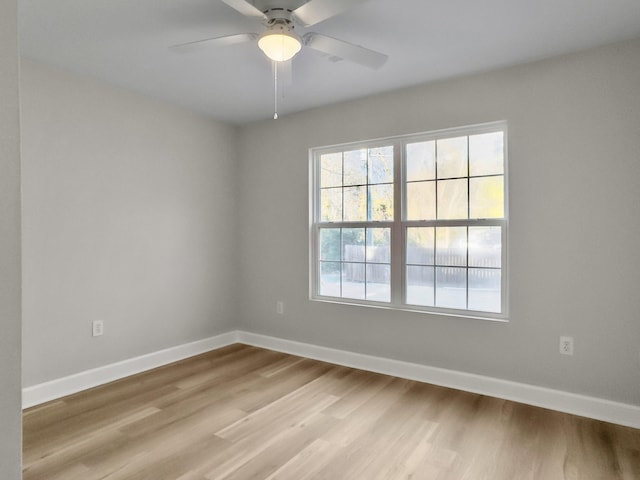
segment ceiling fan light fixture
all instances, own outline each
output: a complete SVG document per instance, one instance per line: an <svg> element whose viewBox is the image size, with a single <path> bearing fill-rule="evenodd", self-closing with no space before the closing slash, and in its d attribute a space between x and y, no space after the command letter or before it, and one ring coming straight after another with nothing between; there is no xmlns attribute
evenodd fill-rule
<svg viewBox="0 0 640 480"><path fill-rule="evenodd" d="M258 45L268 58L275 61L282 62L286 61L294 57L302 49L302 43L300 37L294 33L292 27L286 25L278 24L261 35L258 41Z"/></svg>

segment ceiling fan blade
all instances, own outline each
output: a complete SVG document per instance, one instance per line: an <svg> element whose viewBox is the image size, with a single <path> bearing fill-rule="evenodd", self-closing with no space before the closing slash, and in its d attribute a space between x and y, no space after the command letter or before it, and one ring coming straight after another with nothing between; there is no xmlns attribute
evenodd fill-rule
<svg viewBox="0 0 640 480"><path fill-rule="evenodd" d="M304 44L309 48L374 69L380 68L388 59L387 55L356 45L330 37L312 32L308 32L303 38Z"/></svg>
<svg viewBox="0 0 640 480"><path fill-rule="evenodd" d="M294 16L298 22L305 26L310 26L320 22L367 1L368 0L311 0L293 11Z"/></svg>
<svg viewBox="0 0 640 480"><path fill-rule="evenodd" d="M221 0L226 4L233 8L245 16L255 18L261 20L267 19L266 18L265 14L262 12L252 4L244 0Z"/></svg>
<svg viewBox="0 0 640 480"><path fill-rule="evenodd" d="M207 47L219 47L226 46L254 41L258 38L258 34L252 33L244 33L242 34L237 34L225 36L209 38L170 46L169 49L177 53L188 53Z"/></svg>

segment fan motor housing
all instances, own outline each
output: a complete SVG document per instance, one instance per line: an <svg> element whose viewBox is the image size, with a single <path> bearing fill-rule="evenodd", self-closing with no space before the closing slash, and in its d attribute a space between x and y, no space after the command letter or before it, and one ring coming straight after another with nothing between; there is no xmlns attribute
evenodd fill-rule
<svg viewBox="0 0 640 480"><path fill-rule="evenodd" d="M290 25L293 23L293 19L292 10L284 8L272 8L265 11L264 12L267 18L267 25L272 26L280 23Z"/></svg>

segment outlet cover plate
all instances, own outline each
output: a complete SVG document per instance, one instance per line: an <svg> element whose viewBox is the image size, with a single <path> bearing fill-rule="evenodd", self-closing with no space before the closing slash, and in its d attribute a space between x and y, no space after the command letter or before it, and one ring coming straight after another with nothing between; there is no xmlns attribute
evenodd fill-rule
<svg viewBox="0 0 640 480"><path fill-rule="evenodd" d="M92 323L92 336L95 336L94 337L103 335L104 331L104 324L102 320L94 320Z"/></svg>
<svg viewBox="0 0 640 480"><path fill-rule="evenodd" d="M574 351L574 341L573 337L567 336L561 336L559 345L560 353L564 355L573 355Z"/></svg>

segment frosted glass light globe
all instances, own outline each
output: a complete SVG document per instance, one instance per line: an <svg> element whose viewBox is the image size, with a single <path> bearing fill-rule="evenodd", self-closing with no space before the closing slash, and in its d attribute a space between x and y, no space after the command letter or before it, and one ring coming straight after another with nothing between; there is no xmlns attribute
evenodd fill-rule
<svg viewBox="0 0 640 480"><path fill-rule="evenodd" d="M301 50L302 45L298 37L294 34L283 29L269 30L259 38L258 43L259 48L264 52L266 56L275 61L281 62L289 60Z"/></svg>

